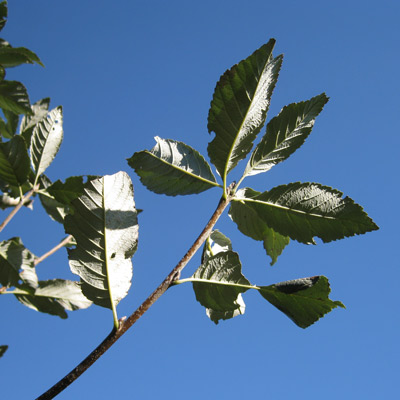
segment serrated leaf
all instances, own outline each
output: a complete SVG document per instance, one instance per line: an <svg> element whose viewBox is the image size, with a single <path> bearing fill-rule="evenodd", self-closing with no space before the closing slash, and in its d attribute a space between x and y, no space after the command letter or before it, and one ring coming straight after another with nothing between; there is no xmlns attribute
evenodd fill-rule
<svg viewBox="0 0 400 400"><path fill-rule="evenodd" d="M8 348L8 345L1 345L0 348L0 359L3 355L4 357L4 355Z"/></svg>
<svg viewBox="0 0 400 400"><path fill-rule="evenodd" d="M30 169L29 157L24 139L18 135L16 135L9 142L0 143L0 178L9 185L15 187L21 187L27 180L29 175Z"/></svg>
<svg viewBox="0 0 400 400"><path fill-rule="evenodd" d="M245 235L255 240L262 241L264 249L266 250L267 255L271 257L271 265L274 265L278 257L282 252L284 248L288 245L290 241L289 237L280 234L271 228L260 218L255 210L246 202L236 201L232 201L230 207L229 214L232 219L237 225L238 229ZM239 198L250 198L258 196L261 193L248 188L237 191L236 197Z"/></svg>
<svg viewBox="0 0 400 400"><path fill-rule="evenodd" d="M60 106L50 111L50 112L47 118L37 123L33 131L30 148L31 150L31 161L36 173L35 181L37 181L38 177L44 172L54 159L60 147L63 137L63 122L62 107Z"/></svg>
<svg viewBox="0 0 400 400"><path fill-rule="evenodd" d="M98 305L114 310L119 301L126 296L131 285L132 271L132 265L131 258L136 250L138 234L137 214L133 197L133 187L129 176L124 172L120 172L114 175L102 177L88 182L82 196L72 202L74 213L65 217L64 225L67 233L72 234L77 243L76 248L68 251L71 271L80 276L82 284L82 290L86 297Z"/></svg>
<svg viewBox="0 0 400 400"><path fill-rule="evenodd" d="M312 130L315 120L329 99L324 93L304 102L294 103L284 107L277 117L273 118L268 124L266 133L253 152L244 172L244 176L249 176L258 174L267 171L280 162L286 159L302 145Z"/></svg>
<svg viewBox="0 0 400 400"><path fill-rule="evenodd" d="M38 101L31 106L32 114L30 115L24 115L21 121L20 128L19 132L22 137L23 135L28 147L31 142L31 138L35 125L46 118L47 118L50 101L50 98L45 98Z"/></svg>
<svg viewBox="0 0 400 400"><path fill-rule="evenodd" d="M214 229L206 240L204 245L201 259L201 263L204 264L209 258L214 256L222 252L226 252L227 251L232 250L232 245L231 240L219 231Z"/></svg>
<svg viewBox="0 0 400 400"><path fill-rule="evenodd" d="M16 114L8 110L3 110L3 113L6 118L7 122L4 122L0 117L0 132L1 136L5 138L10 139L15 135L18 125L19 121L19 115Z"/></svg>
<svg viewBox="0 0 400 400"><path fill-rule="evenodd" d="M85 184L84 183L84 176L74 176L66 179L64 183L60 180L58 180L49 186L47 188L47 192L58 202L65 205L69 205L72 201L78 197L83 194Z"/></svg>
<svg viewBox="0 0 400 400"><path fill-rule="evenodd" d="M31 110L29 98L27 91L25 87L21 82L15 81L8 81L4 80L0 82L0 108L14 112L16 114L31 114Z"/></svg>
<svg viewBox="0 0 400 400"><path fill-rule="evenodd" d="M315 183L297 183L279 186L250 198L237 196L233 201L240 201L253 210L261 220L275 231L282 235L306 244L315 243L313 237L319 237L324 243L360 234L379 229L358 204L348 197L342 198L343 194L337 190ZM240 192L242 195L248 193L249 188Z"/></svg>
<svg viewBox="0 0 400 400"><path fill-rule="evenodd" d="M42 66L44 66L39 58L35 53L28 49L23 47L14 48L14 47L9 46L7 47L0 47L0 65L6 68L15 67L22 64L32 64L36 63Z"/></svg>
<svg viewBox="0 0 400 400"><path fill-rule="evenodd" d="M307 328L334 308L339 307L345 308L341 302L337 301L333 301L329 299L330 288L329 283L327 278L323 276L314 276L316 277L305 278L284 282L273 285L260 287L260 293L264 298L289 317L294 323L303 328Z"/></svg>
<svg viewBox="0 0 400 400"><path fill-rule="evenodd" d="M216 167L221 177L225 180L226 176L237 164L241 160L245 158L252 148L254 140L264 124L270 103L270 99L277 80L282 62L282 55L272 59L272 51L276 40L272 39L247 58L225 72L221 77L215 89L208 117L208 132L215 132L215 138L208 144L208 153L211 161Z"/></svg>
<svg viewBox="0 0 400 400"><path fill-rule="evenodd" d="M22 282L32 289L38 286L38 279L36 274L34 262L35 257L23 244L20 238L13 238L8 240L0 242L0 282L4 287L19 286Z"/></svg>
<svg viewBox="0 0 400 400"><path fill-rule="evenodd" d="M250 282L241 274L241 264L237 253L230 251L221 252L212 257L208 258L196 271L190 279L193 283L193 287L197 301L207 309L206 312L210 319L217 324L220 319L225 320L244 313L245 307L241 294L250 288Z"/></svg>
<svg viewBox="0 0 400 400"><path fill-rule="evenodd" d="M165 194L171 196L193 194L199 193L218 185L210 167L201 154L186 144L174 140L155 137L157 143L152 150L134 153L132 157L128 159L128 164L133 168L140 178L141 182L150 190L159 194Z"/></svg>
<svg viewBox="0 0 400 400"><path fill-rule="evenodd" d="M90 306L93 303L82 294L80 283L72 281L57 279L54 280L40 281L36 289L31 291L27 290L24 292L23 287L18 294L18 289L15 295L20 302L26 306L37 311L58 316L64 319L68 317L68 316L65 310L73 311L86 308Z"/></svg>
<svg viewBox="0 0 400 400"><path fill-rule="evenodd" d="M0 31L3 29L7 21L8 12L7 1L2 1L0 4Z"/></svg>

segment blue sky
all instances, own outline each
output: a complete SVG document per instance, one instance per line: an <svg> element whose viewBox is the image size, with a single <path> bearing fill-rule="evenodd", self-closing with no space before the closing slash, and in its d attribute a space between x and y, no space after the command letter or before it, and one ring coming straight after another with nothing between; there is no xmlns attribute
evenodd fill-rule
<svg viewBox="0 0 400 400"><path fill-rule="evenodd" d="M245 293L246 314L215 326L206 316L188 284L173 288L105 355L58 399L161 398L176 399L240 399L254 397L280 399L359 399L396 398L397 392L400 323L398 289L400 263L397 256L399 218L397 213L399 144L398 121L400 84L398 77L400 4L396 1L282 1L176 1L58 2L23 0L9 3L9 20L1 35L14 46L24 46L38 53L46 67L24 66L9 71L8 79L20 80L27 86L32 102L51 96L51 107L64 106L64 140L59 154L47 172L52 181L82 174L109 175L125 169L133 179L137 207L145 210L140 216L139 248L133 259L134 277L130 294L118 305L118 315L129 315L161 281L188 249L217 205L221 193L214 189L199 195L174 198L156 195L146 190L125 161L136 151L153 148L155 136L183 141L205 155L210 136L207 131L207 115L214 88L221 74L273 37L277 39L274 54L286 54L268 117L274 117L284 105L326 92L330 99L305 144L289 159L265 174L249 178L247 183L259 191L290 182L317 182L339 189L362 206L380 227L380 231L318 246L303 246L292 241L272 268L260 243L241 235L226 214L216 227L230 237L241 259L246 278L259 285L315 275L327 275L332 287L331 299L342 301L348 309L337 309L304 331L254 293ZM70 314L67 320L37 313L22 306L11 296L1 296L3 319L0 342L11 346L0 362L3 399L26 399L38 396L76 365L107 335L113 325L111 311L96 307ZM20 235L25 245L38 256L46 252L64 237L63 227L49 219L36 200L34 211L21 211L3 233L1 240ZM39 278L73 278L64 249L38 266ZM200 263L197 255L182 275L189 277Z"/></svg>

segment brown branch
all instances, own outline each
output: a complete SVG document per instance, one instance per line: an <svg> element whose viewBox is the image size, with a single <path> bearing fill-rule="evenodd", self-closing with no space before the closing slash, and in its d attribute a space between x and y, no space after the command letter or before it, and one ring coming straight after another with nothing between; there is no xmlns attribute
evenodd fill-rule
<svg viewBox="0 0 400 400"><path fill-rule="evenodd" d="M194 243L180 261L153 293L126 319L124 318L119 320L119 328L112 330L102 343L68 374L51 388L35 400L48 400L52 399L65 389L102 356L127 330L131 328L136 321L164 294L171 285L174 280L178 279L180 273L208 237L219 218L229 203L231 198L229 189L227 198L221 198L218 206L207 224Z"/></svg>
<svg viewBox="0 0 400 400"><path fill-rule="evenodd" d="M42 255L42 256L35 259L34 264L35 266L46 259L46 258L50 256L60 249L66 245L71 241L72 237L73 236L69 235L62 241L57 245L46 253Z"/></svg>

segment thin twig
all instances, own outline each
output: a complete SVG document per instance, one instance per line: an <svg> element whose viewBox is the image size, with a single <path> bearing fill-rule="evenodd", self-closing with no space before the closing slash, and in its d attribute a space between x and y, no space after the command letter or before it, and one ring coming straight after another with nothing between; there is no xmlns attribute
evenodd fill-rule
<svg viewBox="0 0 400 400"><path fill-rule="evenodd" d="M72 235L69 235L62 241L57 245L49 251L41 256L35 259L34 264L35 266L46 259L46 258L50 256L63 247L69 243L72 238Z"/></svg>
<svg viewBox="0 0 400 400"><path fill-rule="evenodd" d="M23 196L18 204L10 213L0 226L0 232L2 231L15 215L21 208L31 196L35 193L36 189L36 187L35 187L29 191L25 196Z"/></svg>
<svg viewBox="0 0 400 400"><path fill-rule="evenodd" d="M227 198L221 198L218 206L214 213L205 227L194 243L181 260L158 287L139 307L136 311L131 314L127 319L123 318L119 320L119 329L113 329L100 345L67 375L47 391L35 400L48 400L52 399L65 389L102 356L130 327L157 301L161 295L165 293L174 280L178 279L181 272L196 252L201 246L210 234L214 226L231 200L229 191Z"/></svg>

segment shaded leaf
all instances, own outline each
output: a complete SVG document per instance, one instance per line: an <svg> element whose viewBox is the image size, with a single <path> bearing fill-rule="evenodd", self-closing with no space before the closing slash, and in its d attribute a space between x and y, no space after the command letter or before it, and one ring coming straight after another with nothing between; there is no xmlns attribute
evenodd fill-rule
<svg viewBox="0 0 400 400"><path fill-rule="evenodd" d="M45 98L38 101L31 106L32 113L29 115L24 115L21 121L20 128L20 135L23 136L28 146L30 146L32 133L35 126L37 124L41 121L47 118L50 101L50 98Z"/></svg>
<svg viewBox="0 0 400 400"><path fill-rule="evenodd" d="M294 323L303 328L307 328L327 313L337 307L345 307L340 301L333 301L329 299L330 288L329 283L327 278L323 276L316 276L314 277L298 279L284 282L273 285L260 287L260 293L264 298L289 317Z"/></svg>
<svg viewBox="0 0 400 400"><path fill-rule="evenodd" d="M4 122L1 118L0 121L0 134L5 138L11 139L15 134L16 132L19 121L19 115L7 110L3 110L4 115L6 118L7 122Z"/></svg>
<svg viewBox="0 0 400 400"><path fill-rule="evenodd" d="M150 190L156 193L173 196L199 193L218 185L212 172L210 167L201 154L186 144L177 141L155 137L157 143L152 150L134 153L132 157L128 159L128 164L133 168L140 178L141 182Z"/></svg>
<svg viewBox="0 0 400 400"><path fill-rule="evenodd" d="M0 82L0 108L14 112L16 114L31 114L32 110L31 112L29 97L26 89L24 85L17 81L6 81L4 80Z"/></svg>
<svg viewBox="0 0 400 400"><path fill-rule="evenodd" d="M2 1L0 4L0 29L1 31L4 27L7 21L8 12L7 1Z"/></svg>
<svg viewBox="0 0 400 400"><path fill-rule="evenodd" d="M36 63L42 66L44 66L39 58L35 53L30 50L26 48L22 47L15 48L10 46L5 47L0 47L0 65L6 68L15 67L22 64L32 64Z"/></svg>
<svg viewBox="0 0 400 400"><path fill-rule="evenodd" d="M60 147L63 137L63 124L62 107L60 106L49 112L47 119L44 119L35 125L32 136L30 150L31 148L31 161L36 173L35 181L37 181L38 177L44 172L54 159Z"/></svg>
<svg viewBox="0 0 400 400"><path fill-rule="evenodd" d="M328 97L323 93L305 102L294 103L284 107L277 117L273 118L268 124L266 133L253 152L244 172L244 176L249 176L268 171L272 167L288 158L292 153L300 147L311 132L316 118L328 101Z"/></svg>
<svg viewBox="0 0 400 400"><path fill-rule="evenodd" d="M58 180L52 184L47 188L47 192L57 201L62 204L69 205L72 201L78 197L83 194L85 184L84 183L84 176L74 176L66 179L64 183L60 180Z"/></svg>
<svg viewBox="0 0 400 400"><path fill-rule="evenodd" d="M132 271L132 265L131 258L136 250L138 234L137 214L133 198L133 187L129 177L124 171L111 176L107 176L87 182L84 194L72 202L74 213L65 217L64 225L66 232L74 236L77 244L76 248L68 251L71 271L80 276L82 284L82 290L86 297L98 305L114 310L119 301L126 296L131 285Z"/></svg>
<svg viewBox="0 0 400 400"><path fill-rule="evenodd" d="M270 99L277 80L282 62L282 56L272 59L272 51L276 40L272 39L247 58L225 72L221 77L215 89L208 117L208 132L215 132L215 138L208 144L208 153L211 161L216 167L221 177L225 180L226 175L236 166L239 161L245 158L252 148L254 140L264 124L270 103Z"/></svg>
<svg viewBox="0 0 400 400"><path fill-rule="evenodd" d="M282 252L284 248L288 245L290 241L289 237L281 235L268 226L258 215L256 211L246 202L236 201L232 201L230 207L229 214L232 219L237 225L239 230L245 235L255 240L262 241L267 254L271 257L271 265L274 265L278 257ZM257 196L261 193L248 188L237 191L237 197L252 198Z"/></svg>
<svg viewBox="0 0 400 400"><path fill-rule="evenodd" d="M31 288L35 288L38 284L38 280L35 269L34 263L35 257L23 244L20 238L12 238L12 239L0 242L0 282L3 286L8 287L14 286L15 287L19 286L21 281Z"/></svg>
<svg viewBox="0 0 400 400"><path fill-rule="evenodd" d="M337 190L315 183L301 183L297 182L276 187L270 190L251 197L246 197L248 193L255 193L249 189L240 190L233 200L241 202L254 211L261 220L275 231L282 235L306 244L315 243L313 237L319 237L324 243L379 229L358 204L348 197L342 198L343 194ZM246 208L242 208L243 213Z"/></svg>
<svg viewBox="0 0 400 400"><path fill-rule="evenodd" d="M73 311L86 308L90 306L93 303L82 294L80 283L72 281L57 279L54 280L40 281L38 287L34 290L23 290L26 288L22 287L19 291L17 289L15 295L20 302L26 306L37 311L58 316L64 319L68 317L68 316L65 310Z"/></svg>
<svg viewBox="0 0 400 400"><path fill-rule="evenodd" d="M8 348L8 345L0 345L0 358L4 355Z"/></svg>
<svg viewBox="0 0 400 400"><path fill-rule="evenodd" d="M244 313L245 307L241 294L250 288L250 282L241 274L241 264L237 253L230 251L221 252L207 259L196 271L190 279L193 283L193 287L197 301L207 309L206 312L210 319L217 324L220 319L228 319Z"/></svg>
<svg viewBox="0 0 400 400"><path fill-rule="evenodd" d="M16 187L22 186L27 180L29 175L30 169L29 155L28 154L24 139L18 135L16 135L9 142L0 143L0 178L6 183L11 186Z"/></svg>

